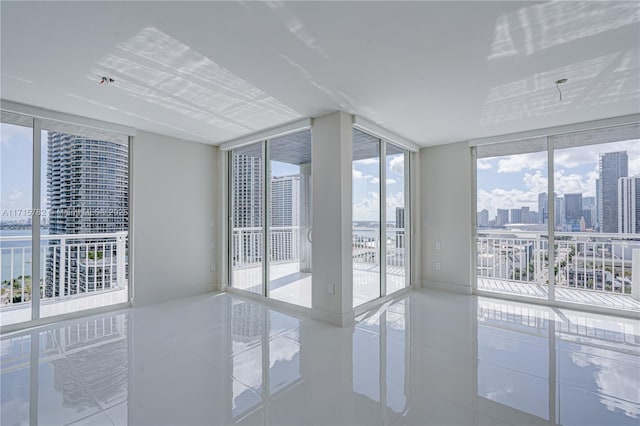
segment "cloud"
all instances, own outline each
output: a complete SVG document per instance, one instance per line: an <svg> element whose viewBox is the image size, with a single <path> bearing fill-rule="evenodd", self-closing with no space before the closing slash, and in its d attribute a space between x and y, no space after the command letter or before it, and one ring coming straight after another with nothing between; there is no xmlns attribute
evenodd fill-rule
<svg viewBox="0 0 640 426"><path fill-rule="evenodd" d="M21 191L17 190L14 189L14 190L10 192L7 198L9 204L13 204L17 202L22 199L24 195Z"/></svg>
<svg viewBox="0 0 640 426"><path fill-rule="evenodd" d="M404 155L402 154L398 154L400 155L395 156L390 160L389 165L389 170L399 175L404 175Z"/></svg>
<svg viewBox="0 0 640 426"><path fill-rule="evenodd" d="M477 161L476 168L479 170L485 170L492 169L492 165L486 160L482 159L478 159Z"/></svg>
<svg viewBox="0 0 640 426"><path fill-rule="evenodd" d="M365 220L372 221L379 220L379 194L376 192L368 192L367 197L358 202L353 205L353 214L354 220Z"/></svg>
<svg viewBox="0 0 640 426"><path fill-rule="evenodd" d="M548 178L542 171L538 170L533 173L524 173L522 180L526 190L516 189L508 189L496 188L489 191L482 189L478 190L477 207L478 211L485 209L489 210L491 219L495 216L497 208L506 209L525 207L528 206L533 211L538 211L538 194L548 190ZM556 194L560 197L567 193L582 193L583 197L595 196L595 182L598 177L598 171L594 170L584 175L573 173L568 174L563 170L559 170L555 172L554 188Z"/></svg>
<svg viewBox="0 0 640 426"><path fill-rule="evenodd" d="M609 152L626 151L628 155L629 175L632 176L640 174L640 140L631 140L618 142L585 146L555 150L554 155L554 164L556 168L561 167L570 169L586 165L593 165L597 168L599 154Z"/></svg>
<svg viewBox="0 0 640 426"><path fill-rule="evenodd" d="M364 173L364 172L353 167L352 170L352 178L353 180L370 179L376 179L373 175L367 174Z"/></svg>
<svg viewBox="0 0 640 426"><path fill-rule="evenodd" d="M33 136L33 132L31 128L26 127L12 124L2 123L0 126L0 144L4 147L8 147L14 144L14 142L18 144L26 143L30 144Z"/></svg>
<svg viewBox="0 0 640 426"><path fill-rule="evenodd" d="M512 155L501 158L498 162L498 173L509 173L520 172L524 170L541 170L547 167L547 152L536 152L536 153Z"/></svg>
<svg viewBox="0 0 640 426"><path fill-rule="evenodd" d="M366 197L359 202L354 204L353 209L353 214L354 220L361 220L378 221L380 213L380 195L376 192L369 192ZM386 208L387 220L393 220L395 217L395 209L398 207L405 207L404 191L399 191L395 193L388 193L386 200Z"/></svg>
<svg viewBox="0 0 640 426"><path fill-rule="evenodd" d="M404 191L400 191L394 194L393 193L387 194L386 204L387 210L387 218L392 211L395 216L395 207L404 207L405 203L404 202Z"/></svg>
<svg viewBox="0 0 640 426"><path fill-rule="evenodd" d="M368 158L366 159L358 160L354 161L354 163L364 165L371 165L380 163L378 158Z"/></svg>
<svg viewBox="0 0 640 426"><path fill-rule="evenodd" d="M377 177L373 177L369 183L376 184L380 183L380 179ZM386 181L387 184L393 184L397 183L397 181L391 178L387 178Z"/></svg>

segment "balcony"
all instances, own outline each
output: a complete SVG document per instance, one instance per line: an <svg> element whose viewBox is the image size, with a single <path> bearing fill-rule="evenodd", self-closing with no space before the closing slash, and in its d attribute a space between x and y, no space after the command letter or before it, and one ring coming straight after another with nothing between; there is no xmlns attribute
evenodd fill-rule
<svg viewBox="0 0 640 426"><path fill-rule="evenodd" d="M310 253L304 252L304 245L300 244L301 238L307 238L307 233L301 234L300 227L291 226L287 227L273 227L270 232L269 293L270 298L311 308L311 284ZM353 290L355 306L380 296L380 275L381 271L379 230L375 228L358 228L353 229L352 238L353 260ZM232 263L232 283L235 288L262 294L262 266L263 240L262 227L254 228L234 228L232 235L233 258ZM387 292L390 293L406 287L405 262L406 239L404 228L386 228L387 255L385 264Z"/></svg>
<svg viewBox="0 0 640 426"><path fill-rule="evenodd" d="M549 245L548 234L524 231L480 230L477 234L477 290L544 299L549 297L549 271L554 270L555 300L565 302L635 312L640 312L640 280L639 271L634 271L634 265L640 264L640 234L569 233L555 232L554 251L555 259L553 268L549 267Z"/></svg>
<svg viewBox="0 0 640 426"><path fill-rule="evenodd" d="M41 237L40 258L40 317L45 317L126 302L128 298L127 248L128 232L84 234L46 235ZM0 275L2 279L0 291L0 313L2 325L5 325L32 320L31 304L32 298L32 255L31 236L0 236Z"/></svg>

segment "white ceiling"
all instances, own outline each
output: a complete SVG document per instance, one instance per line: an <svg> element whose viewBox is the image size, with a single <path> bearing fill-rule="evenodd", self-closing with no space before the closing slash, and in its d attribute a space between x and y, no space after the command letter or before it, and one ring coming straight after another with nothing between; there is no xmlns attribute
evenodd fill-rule
<svg viewBox="0 0 640 426"><path fill-rule="evenodd" d="M339 109L360 115L423 146L446 143L640 112L640 2L563 2L555 3L487 2L180 2L1 2L1 98L192 140L215 144L304 117L318 116ZM554 80L568 77L560 103ZM97 83L103 74L116 79L115 83L105 87Z"/></svg>

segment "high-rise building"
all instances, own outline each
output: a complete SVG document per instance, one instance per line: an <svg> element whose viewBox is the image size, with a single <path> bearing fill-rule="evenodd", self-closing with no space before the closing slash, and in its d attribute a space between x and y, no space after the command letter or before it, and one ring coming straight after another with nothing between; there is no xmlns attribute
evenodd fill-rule
<svg viewBox="0 0 640 426"><path fill-rule="evenodd" d="M497 227L501 227L509 223L509 210L505 209L497 209L496 221L496 225Z"/></svg>
<svg viewBox="0 0 640 426"><path fill-rule="evenodd" d="M395 214L395 223L396 231L395 239L397 248L404 248L405 244L405 211L404 207L396 207Z"/></svg>
<svg viewBox="0 0 640 426"><path fill-rule="evenodd" d="M395 222L395 227L399 229L404 229L405 225L405 214L404 207L396 207L395 214L396 219Z"/></svg>
<svg viewBox="0 0 640 426"><path fill-rule="evenodd" d="M538 223L548 223L548 216L549 212L548 207L548 197L546 192L538 193Z"/></svg>
<svg viewBox="0 0 640 426"><path fill-rule="evenodd" d="M288 175L290 176L273 177L271 180L271 201L270 205L271 211L270 221L272 227L288 227L300 225L300 175Z"/></svg>
<svg viewBox="0 0 640 426"><path fill-rule="evenodd" d="M288 175L290 176L272 177L271 181L270 220L271 230L270 235L271 253L272 259L289 259L293 258L299 247L298 241L300 232L299 228L300 224L300 175Z"/></svg>
<svg viewBox="0 0 640 426"><path fill-rule="evenodd" d="M488 227L489 223L489 213L487 209L484 209L479 212L477 212L477 226L480 227Z"/></svg>
<svg viewBox="0 0 640 426"><path fill-rule="evenodd" d="M555 220L554 222L555 226L559 226L563 224L565 221L564 202L564 198L562 197L557 197L555 193L554 194L554 199L555 209L554 207Z"/></svg>
<svg viewBox="0 0 640 426"><path fill-rule="evenodd" d="M640 175L633 177L623 177L618 180L618 198L619 202L618 211L618 233L640 233Z"/></svg>
<svg viewBox="0 0 640 426"><path fill-rule="evenodd" d="M112 141L97 140L79 136L49 131L47 143L47 186L50 235L109 233L128 230L128 145ZM47 296L59 296L62 290L67 294L75 294L79 292L111 287L117 281L116 254L110 246L96 239L89 243L66 238L66 253L62 253L56 241L51 241L47 258L45 289ZM62 260L67 261L65 280L61 282L60 265Z"/></svg>
<svg viewBox="0 0 640 426"><path fill-rule="evenodd" d="M530 220L530 208L528 207L522 207L521 210L521 223L526 224L531 223Z"/></svg>
<svg viewBox="0 0 640 426"><path fill-rule="evenodd" d="M521 209L517 208L519 209L511 209L510 212L510 223L522 223L521 213Z"/></svg>
<svg viewBox="0 0 640 426"><path fill-rule="evenodd" d="M572 224L578 224L582 215L582 193L568 193L564 195L564 219L565 223Z"/></svg>
<svg viewBox="0 0 640 426"><path fill-rule="evenodd" d="M233 224L234 228L240 228L263 227L264 201L263 197L264 175L263 161L262 157L240 154L233 154L233 195L232 193L234 210L233 215Z"/></svg>
<svg viewBox="0 0 640 426"><path fill-rule="evenodd" d="M587 228L597 229L597 206L596 197L592 196L584 197L583 195L583 214L585 218Z"/></svg>
<svg viewBox="0 0 640 426"><path fill-rule="evenodd" d="M626 151L619 151L600 154L599 159L599 206L600 210L599 214L600 230L605 233L614 233L618 232L618 208L619 204L618 195L618 182L619 178L628 176L628 156Z"/></svg>
<svg viewBox="0 0 640 426"><path fill-rule="evenodd" d="M583 208L582 213L582 217L584 218L586 228L592 228L593 226L592 217L592 210L588 208ZM583 203L583 207L584 207L584 204Z"/></svg>
<svg viewBox="0 0 640 426"><path fill-rule="evenodd" d="M595 230L600 231L601 231L601 222L600 222L602 214L601 208L601 204L600 179L596 179L596 186L595 209L595 217L594 215Z"/></svg>

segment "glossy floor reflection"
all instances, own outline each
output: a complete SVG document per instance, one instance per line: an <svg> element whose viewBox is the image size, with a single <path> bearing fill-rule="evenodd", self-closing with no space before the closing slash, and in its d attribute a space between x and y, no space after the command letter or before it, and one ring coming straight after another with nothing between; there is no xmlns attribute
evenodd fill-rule
<svg viewBox="0 0 640 426"><path fill-rule="evenodd" d="M640 421L640 325L638 321L476 297L419 290L358 318L356 326L342 329L268 309L254 302L226 294L185 300L79 319L1 338L1 424L185 425L189 424L358 425L396 424L407 425L565 424L638 425Z"/></svg>

